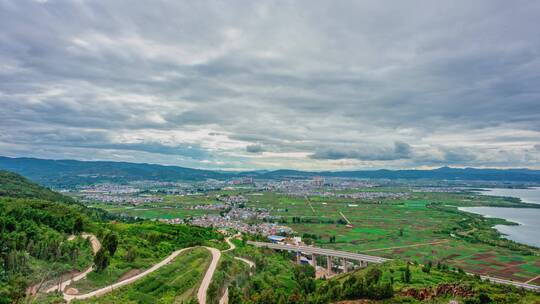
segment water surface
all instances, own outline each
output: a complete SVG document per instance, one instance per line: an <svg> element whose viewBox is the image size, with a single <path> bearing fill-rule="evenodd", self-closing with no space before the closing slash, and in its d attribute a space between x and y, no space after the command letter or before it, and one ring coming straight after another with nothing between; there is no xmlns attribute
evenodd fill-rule
<svg viewBox="0 0 540 304"><path fill-rule="evenodd" d="M517 242L533 246L540 248L540 209L520 208L481 207L460 207L459 210L483 215L487 217L500 218L519 224L518 226L496 225L495 228L504 235L504 237Z"/></svg>
<svg viewBox="0 0 540 304"><path fill-rule="evenodd" d="M524 202L529 203L540 204L540 187L536 187L532 188L520 189L496 188L489 188L483 189L479 193L485 195L507 197L513 197L520 198Z"/></svg>
<svg viewBox="0 0 540 304"><path fill-rule="evenodd" d="M522 208L481 207L462 207L458 210L479 214L489 217L501 218L519 224L518 226L496 225L495 228L504 235L504 237L517 242L533 246L540 248L540 209ZM540 188L536 187L537 188L517 189L498 188L484 189L479 192L484 195L520 198L523 202L535 204L540 204Z"/></svg>

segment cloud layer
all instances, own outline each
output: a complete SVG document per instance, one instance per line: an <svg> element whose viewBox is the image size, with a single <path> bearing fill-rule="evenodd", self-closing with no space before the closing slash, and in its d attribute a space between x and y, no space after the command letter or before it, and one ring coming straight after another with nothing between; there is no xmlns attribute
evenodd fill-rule
<svg viewBox="0 0 540 304"><path fill-rule="evenodd" d="M446 3L427 1L388 2L376 1L262 1L164 1L140 2L112 0L102 1L51 1L0 0L0 155L119 160L227 169L287 168L310 169L405 168L434 167L444 165L490 167L540 167L540 36L537 29L540 10L539 1L523 1L518 5L505 1L453 1Z"/></svg>

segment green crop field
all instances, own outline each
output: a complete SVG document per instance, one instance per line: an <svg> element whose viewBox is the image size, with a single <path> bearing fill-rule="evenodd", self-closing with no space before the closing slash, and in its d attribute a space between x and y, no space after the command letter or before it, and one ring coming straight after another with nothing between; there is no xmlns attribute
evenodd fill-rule
<svg viewBox="0 0 540 304"><path fill-rule="evenodd" d="M183 196L167 195L162 202L133 207L104 204L94 205L110 212L151 219L182 218L207 214L218 214L215 210L200 210L191 209L193 205L216 204L221 203L215 195L234 195L241 194L249 199L248 207L268 209L273 215L281 217L283 221L300 235L315 236L314 243L319 246L392 258L404 259L421 263L428 261L441 261L468 271L521 281L526 281L540 274L539 250L502 239L491 226L507 222L497 219L485 219L480 216L457 211L457 207L472 206L524 207L518 201L467 193L412 192L402 188L393 190L397 193L408 193L405 198L356 199L315 196L306 197L282 195L270 192L251 192L247 190L218 191L194 196ZM392 192L391 188L369 188L369 189L337 191L341 193L352 193L360 191L373 192ZM353 224L352 228L344 226L342 214ZM301 222L293 222L293 218L301 218ZM330 242L330 237L335 237L335 241Z"/></svg>
<svg viewBox="0 0 540 304"><path fill-rule="evenodd" d="M508 241L499 239L497 234L490 226L489 222L495 223L495 219L483 219L479 216L456 211L458 206L516 206L515 202L502 199L469 194L441 193L411 193L409 198L396 200L384 199L379 202L336 198L314 197L309 198L313 211L304 197L292 197L265 192L263 196L251 197L248 206L269 208L273 214L288 219L299 216L304 220L300 223L288 223L299 235L310 234L316 236L315 243L319 246L354 252L359 252L391 258L400 258L418 262L441 261L468 271L521 281L526 281L540 274L540 261L537 249L529 248L525 254L522 249L510 248L503 246L496 246L487 242L471 241L455 235L451 235L450 231L462 231L467 230L457 224L472 219L484 226L480 230L471 228L470 233L497 240L504 245ZM340 211L355 227L351 228L336 222L330 223L329 220L336 221L341 218ZM335 236L335 242L330 243L330 236ZM436 204L441 208L434 208L430 204Z"/></svg>
<svg viewBox="0 0 540 304"><path fill-rule="evenodd" d="M119 214L146 219L168 219L183 218L208 214L216 214L220 212L213 210L208 210L192 209L180 205L172 207L162 204L158 204L157 206L143 205L137 207L120 205L106 204L101 203L99 204L93 204L90 206L102 209L115 214Z"/></svg>

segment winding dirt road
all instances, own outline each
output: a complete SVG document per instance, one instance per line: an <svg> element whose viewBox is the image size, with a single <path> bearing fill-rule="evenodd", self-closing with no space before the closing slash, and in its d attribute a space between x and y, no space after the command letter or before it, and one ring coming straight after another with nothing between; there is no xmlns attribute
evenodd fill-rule
<svg viewBox="0 0 540 304"><path fill-rule="evenodd" d="M221 251L224 252L228 252L233 250L237 247L230 241L232 238L240 236L239 234L232 236L225 239L226 243L227 243L229 244L229 248L225 250ZM228 304L228 295L229 291L227 287L224 293L220 299L218 304ZM239 257L235 257L233 258L241 261L247 264L250 268L250 270L254 268L255 267L255 263L249 260ZM251 271L250 274L251 276Z"/></svg>
<svg viewBox="0 0 540 304"><path fill-rule="evenodd" d="M75 299L85 299L102 296L114 290L130 284L142 278L168 264L180 254L196 247L190 247L177 250L163 260L144 271L132 277L85 294L77 295L71 295L64 292L65 288L73 282L83 279L93 270L93 266L89 267L86 271L69 280L64 281L60 284L49 289L47 292L59 291L63 293L63 297L68 303ZM204 276L197 293L197 299L200 304L206 304L207 292L221 257L221 251L215 248L209 247L204 247L212 253L212 260ZM94 235L88 234L83 234L83 237L90 239L94 255L101 247L100 241ZM226 252L234 250L237 247L229 240L237 235L224 239L230 247L222 252ZM238 257L234 258L248 264L251 268L255 266L254 262ZM228 298L227 290L220 300L220 304L223 301L227 302Z"/></svg>
<svg viewBox="0 0 540 304"><path fill-rule="evenodd" d="M198 291L197 296L199 304L205 304L206 302L207 291L212 280L212 278L217 267L219 260L221 256L221 252L217 249L210 247L204 247L212 253L212 261L202 281Z"/></svg>
<svg viewBox="0 0 540 304"><path fill-rule="evenodd" d="M61 283L54 286L46 290L45 292L48 293L59 291L63 292L67 286L74 282L78 281L85 278L93 270L93 266L91 266L85 270L85 271L70 279L61 282ZM90 240L92 248L94 255L98 252L101 247L101 243L94 234L83 233L81 236L86 239ZM71 241L75 238L74 234L67 239Z"/></svg>
<svg viewBox="0 0 540 304"><path fill-rule="evenodd" d="M195 248L193 246L188 248L181 249L174 252L166 258L148 269L137 275L127 279L110 285L94 291L90 292L86 294L78 295L69 295L64 293L64 299L68 302L74 299L85 299L93 297L98 297L106 294L113 291L113 290L132 283L140 279L164 266L171 262L175 258L184 251Z"/></svg>

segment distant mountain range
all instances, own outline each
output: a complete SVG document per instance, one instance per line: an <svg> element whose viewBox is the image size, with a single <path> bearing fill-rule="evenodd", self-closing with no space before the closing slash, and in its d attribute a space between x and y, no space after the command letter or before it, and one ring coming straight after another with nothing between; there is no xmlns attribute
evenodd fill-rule
<svg viewBox="0 0 540 304"><path fill-rule="evenodd" d="M444 180L471 180L494 181L530 182L540 182L540 170L520 169L487 169L465 168L466 169L444 167L432 170L373 170L351 171L327 171L315 172L288 170L233 172L206 170L151 164L122 162L100 161L54 160L31 158L13 158L0 156L0 169L16 172L41 184L58 187L95 182L121 182L139 180L180 181L199 181L209 179L225 179L247 177L266 179L307 178L315 176L355 178L392 179L421 179Z"/></svg>

